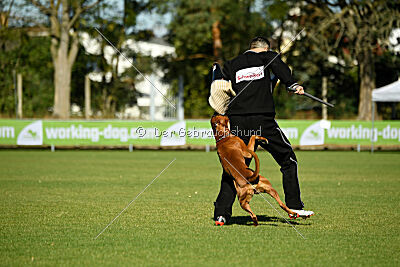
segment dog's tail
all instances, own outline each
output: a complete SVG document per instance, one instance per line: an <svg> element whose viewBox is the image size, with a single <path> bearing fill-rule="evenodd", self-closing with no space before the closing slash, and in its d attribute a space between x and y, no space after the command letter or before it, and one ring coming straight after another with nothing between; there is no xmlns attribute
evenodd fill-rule
<svg viewBox="0 0 400 267"><path fill-rule="evenodd" d="M252 176L250 177L249 178L249 182L253 182L259 175L259 159L257 155L254 151L249 150L249 153L254 157L255 161L255 170Z"/></svg>

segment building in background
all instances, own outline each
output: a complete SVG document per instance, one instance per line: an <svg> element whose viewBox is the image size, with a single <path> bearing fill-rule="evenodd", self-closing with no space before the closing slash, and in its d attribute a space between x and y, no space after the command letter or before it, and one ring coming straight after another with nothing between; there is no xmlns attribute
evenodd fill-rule
<svg viewBox="0 0 400 267"><path fill-rule="evenodd" d="M155 86L156 88L144 78L134 86L139 94L136 105L127 108L122 112L115 115L120 118L133 119L155 120L176 119L176 110L168 102L164 97L165 95L175 106L175 97L171 97L169 93L170 85L163 83L162 80L164 74L154 61L152 68L153 72L146 76ZM149 56L152 58L160 57L166 55L175 55L175 48L160 38L154 38L147 41L137 41L130 39L123 44L124 49L129 49L136 53L140 53L145 56ZM98 40L90 37L88 33L81 33L81 42L87 52L91 54L100 55L101 46ZM115 50L110 46L104 47L104 56L108 63L115 66ZM131 63L119 54L118 74L122 74L127 69L132 67ZM101 82L102 73L93 72L88 75L91 81ZM103 74L108 82L112 76L111 72ZM140 66L134 66L137 68L140 70Z"/></svg>

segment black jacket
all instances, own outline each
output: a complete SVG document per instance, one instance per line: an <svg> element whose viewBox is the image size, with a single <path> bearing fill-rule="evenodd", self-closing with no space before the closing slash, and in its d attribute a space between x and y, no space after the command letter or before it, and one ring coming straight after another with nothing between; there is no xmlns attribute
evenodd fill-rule
<svg viewBox="0 0 400 267"><path fill-rule="evenodd" d="M270 71L288 87L293 87L297 84L293 77L289 68L281 59L276 52L269 51L257 53L249 50L224 64L223 72L226 79L231 80L233 89L237 95L235 99L230 103L227 114L229 115L248 114L266 114L270 116L275 116L275 108L272 94L273 90L273 83L271 82Z"/></svg>

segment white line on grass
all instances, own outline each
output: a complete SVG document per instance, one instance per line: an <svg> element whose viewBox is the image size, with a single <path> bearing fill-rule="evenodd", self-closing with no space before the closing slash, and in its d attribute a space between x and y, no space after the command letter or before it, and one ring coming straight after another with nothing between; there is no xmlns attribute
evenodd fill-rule
<svg viewBox="0 0 400 267"><path fill-rule="evenodd" d="M296 228L293 224L292 224L285 218L284 217L261 193L261 192L258 191L255 186L248 181L233 165L229 162L229 160L224 157L224 158L239 174L245 179L247 183L251 185L256 192L271 206L288 224L292 226L295 231L304 239L306 239Z"/></svg>
<svg viewBox="0 0 400 267"><path fill-rule="evenodd" d="M94 239L96 239L112 224L127 208L143 193L158 177L177 159L175 158L174 158L157 176L137 195L120 213L100 232Z"/></svg>
<svg viewBox="0 0 400 267"><path fill-rule="evenodd" d="M140 71L132 62L131 60L130 60L111 43L95 26L94 28L102 37L104 39L111 45L116 52L120 54L123 58L129 62L136 71L152 85L164 98L175 110L176 108L166 96L141 72Z"/></svg>
<svg viewBox="0 0 400 267"><path fill-rule="evenodd" d="M286 44L278 54L263 68L263 70L258 73L256 74L258 74L265 70L272 62L274 60L284 51L286 47L290 44L303 32L305 28L303 28L296 36L292 38L290 42ZM251 80L250 80L246 86L233 98L229 102L227 105L228 106L246 89L255 79L258 76L256 76Z"/></svg>

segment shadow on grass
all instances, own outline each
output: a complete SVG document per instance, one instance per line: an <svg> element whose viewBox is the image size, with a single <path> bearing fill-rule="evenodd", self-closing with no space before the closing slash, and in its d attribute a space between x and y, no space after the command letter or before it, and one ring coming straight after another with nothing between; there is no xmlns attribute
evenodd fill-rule
<svg viewBox="0 0 400 267"><path fill-rule="evenodd" d="M288 219L287 221L283 218L281 216L281 218L273 216L257 215L259 225L278 226L281 224L284 224L289 225L288 222L293 225L311 225L311 223L302 223L303 219L297 219L297 221L292 220ZM250 216L233 216L227 225L240 225L253 226L253 222ZM298 220L302 220L299 223Z"/></svg>

